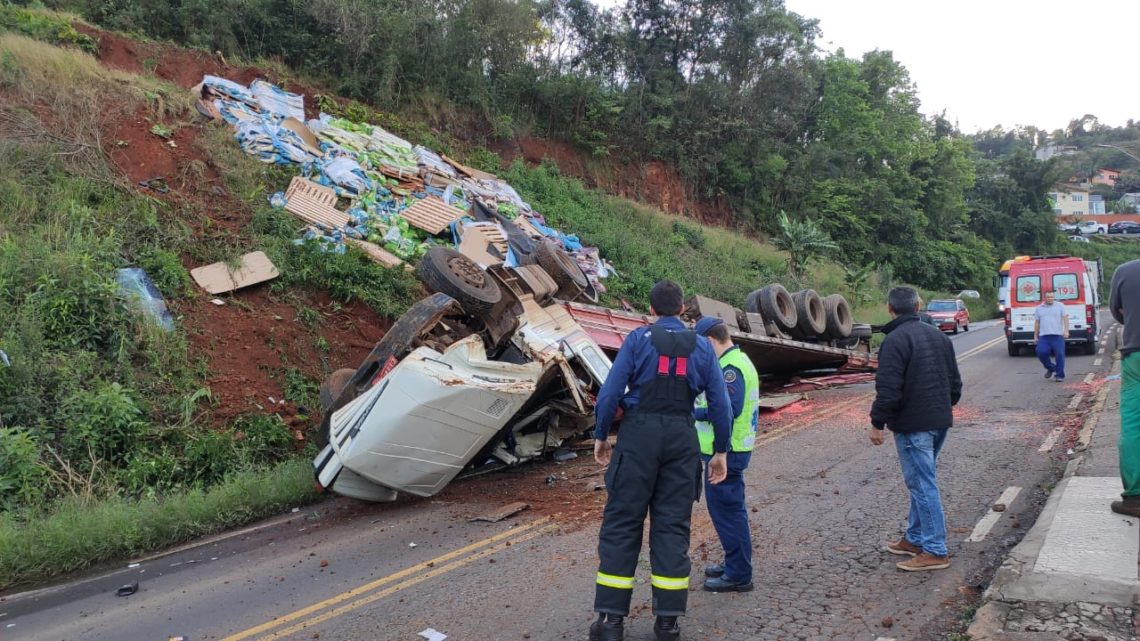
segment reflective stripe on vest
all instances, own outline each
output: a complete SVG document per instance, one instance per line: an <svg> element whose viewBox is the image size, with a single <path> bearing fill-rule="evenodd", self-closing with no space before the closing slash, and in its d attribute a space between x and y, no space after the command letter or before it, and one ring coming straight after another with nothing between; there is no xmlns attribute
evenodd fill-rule
<svg viewBox="0 0 1140 641"><path fill-rule="evenodd" d="M729 451L738 452L751 451L754 447L758 427L760 392L759 378L752 361L738 348L728 350L718 359L722 370L732 365L742 372L744 379L744 403L740 415L734 418ZM707 421L698 421L696 425L702 454L712 455L714 446L714 429L712 423ZM707 407L707 400L702 392L696 402L696 407Z"/></svg>

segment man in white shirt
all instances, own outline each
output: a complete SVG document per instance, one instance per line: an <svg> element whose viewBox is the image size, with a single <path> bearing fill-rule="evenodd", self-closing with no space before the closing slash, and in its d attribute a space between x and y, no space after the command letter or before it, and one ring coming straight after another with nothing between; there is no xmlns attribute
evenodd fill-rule
<svg viewBox="0 0 1140 641"><path fill-rule="evenodd" d="M1064 382L1065 346L1069 333L1068 320L1064 305L1055 302L1055 294L1052 290L1044 292L1044 302L1035 309L1034 337L1036 348L1036 354L1046 369L1045 378L1054 378L1059 382Z"/></svg>

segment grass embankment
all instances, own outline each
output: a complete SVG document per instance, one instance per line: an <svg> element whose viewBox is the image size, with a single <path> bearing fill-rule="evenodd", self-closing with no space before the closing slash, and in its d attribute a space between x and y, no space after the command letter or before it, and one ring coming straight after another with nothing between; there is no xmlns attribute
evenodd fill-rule
<svg viewBox="0 0 1140 641"><path fill-rule="evenodd" d="M220 426L206 425L213 395L204 384L207 365L189 350L185 330L162 331L119 292L115 270L129 266L144 267L168 302L199 297L179 257L226 259L262 243L290 271L276 286L284 291L325 287L343 299L361 297L382 312L398 313L412 298L408 277L291 244L297 231L278 224L274 213L260 212L253 225L221 243L194 234L202 216L192 203L167 203L126 190L124 177L108 164L103 137L111 121L143 115L150 122L175 130L194 118L191 98L182 90L152 78L110 71L82 51L56 47L11 33L0 33L0 236L0 346L11 357L11 367L0 367L0 590L116 558L135 555L255 519L312 500L310 451L299 449L288 427L277 415L251 414ZM314 391L313 381L295 381L292 387ZM0 18L11 19L11 9L0 6Z"/></svg>

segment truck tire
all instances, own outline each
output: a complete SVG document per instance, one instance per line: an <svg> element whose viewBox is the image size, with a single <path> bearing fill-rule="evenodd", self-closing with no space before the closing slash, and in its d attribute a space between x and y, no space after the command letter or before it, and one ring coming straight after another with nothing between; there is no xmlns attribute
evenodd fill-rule
<svg viewBox="0 0 1140 641"><path fill-rule="evenodd" d="M809 339L818 337L826 331L826 318L822 300L818 293L811 289L805 289L793 293L792 297L797 316L797 324L793 334L799 338Z"/></svg>
<svg viewBox="0 0 1140 641"><path fill-rule="evenodd" d="M542 267L561 288L571 284L583 290L589 286L589 281L586 275L574 259L561 247L551 241L543 241L536 244L533 256L538 265Z"/></svg>
<svg viewBox="0 0 1140 641"><path fill-rule="evenodd" d="M1095 338L1091 338L1083 345L1083 350L1085 355L1094 355L1097 351L1097 342Z"/></svg>
<svg viewBox="0 0 1140 641"><path fill-rule="evenodd" d="M1007 352L1010 357L1016 357L1020 355L1020 347L1012 342L1007 340Z"/></svg>
<svg viewBox="0 0 1140 641"><path fill-rule="evenodd" d="M418 270L419 277L431 291L444 294L456 300L468 314L480 315L489 311L501 300L502 295L498 286L479 265L459 252L449 248L437 246L430 249L421 260Z"/></svg>
<svg viewBox="0 0 1140 641"><path fill-rule="evenodd" d="M789 332L797 326L798 319L795 304L787 290L781 284L772 284L752 292L746 302L749 311L761 313L765 321L774 323L782 331Z"/></svg>
<svg viewBox="0 0 1140 641"><path fill-rule="evenodd" d="M848 302L842 295L834 294L823 298L826 322L826 334L828 338L837 339L842 339L850 336L854 325L853 317Z"/></svg>
<svg viewBox="0 0 1140 641"><path fill-rule="evenodd" d="M345 368L336 370L321 384L319 392L320 404L322 414L327 413L329 409L339 395L341 391L355 373L354 369Z"/></svg>

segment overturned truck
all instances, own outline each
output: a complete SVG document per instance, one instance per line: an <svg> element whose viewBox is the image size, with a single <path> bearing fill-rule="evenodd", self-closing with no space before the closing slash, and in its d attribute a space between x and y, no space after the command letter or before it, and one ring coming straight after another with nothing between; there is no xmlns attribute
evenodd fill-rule
<svg viewBox="0 0 1140 641"><path fill-rule="evenodd" d="M596 298L580 268L557 245L544 243L520 266L491 265L485 269L457 251L436 246L420 262L419 276L434 294L418 302L396 322L357 368L337 370L321 385L322 433L329 441L313 462L319 486L345 496L374 501L392 501L401 492L424 497L435 495L459 474L513 465L541 456L569 439L586 436L593 426L594 400L612 365L607 353L615 352L628 332L652 318L590 305ZM764 372L813 369L874 368L869 351L855 351L836 346L836 340L817 336L818 344L794 340L782 333L780 322L764 320L759 294L748 303L758 311L741 311L709 299L695 299L689 306L691 319L704 315L732 316L733 338ZM795 302L785 293L769 301L785 307L784 326L795 311Z"/></svg>

